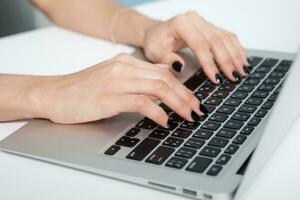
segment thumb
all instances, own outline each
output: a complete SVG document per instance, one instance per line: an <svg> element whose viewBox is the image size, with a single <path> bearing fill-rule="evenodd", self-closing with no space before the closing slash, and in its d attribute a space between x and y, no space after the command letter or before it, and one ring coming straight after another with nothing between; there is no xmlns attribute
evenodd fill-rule
<svg viewBox="0 0 300 200"><path fill-rule="evenodd" d="M167 64L168 64L168 65L172 70L173 71L179 73L182 71L185 65L185 62L183 58L178 54L173 52L167 52L162 58L161 62Z"/></svg>

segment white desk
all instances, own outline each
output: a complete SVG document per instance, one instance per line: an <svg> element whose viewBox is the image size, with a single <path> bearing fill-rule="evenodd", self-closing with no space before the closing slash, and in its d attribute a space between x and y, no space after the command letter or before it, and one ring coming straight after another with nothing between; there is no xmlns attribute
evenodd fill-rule
<svg viewBox="0 0 300 200"><path fill-rule="evenodd" d="M197 11L208 20L216 24L236 32L245 46L253 48L295 52L300 41L300 20L299 16L300 4L297 0L251 0L228 0L224 1L210 0L175 0L171 1L160 1L138 7L140 11L157 18L166 19L178 13L193 9ZM0 152L0 199L28 199L32 200L49 199L122 199L184 199L177 196L94 175L74 170ZM132 48L121 45L114 46L107 42L66 31L56 27L48 28L0 39L0 73L52 74L62 74L79 70L108 58L120 52L131 52ZM25 120L20 122L0 123L0 140L24 124ZM261 189L260 193L250 192L247 199L261 199L263 193ZM295 171L293 176L300 176L299 172ZM269 192L273 185L269 184Z"/></svg>

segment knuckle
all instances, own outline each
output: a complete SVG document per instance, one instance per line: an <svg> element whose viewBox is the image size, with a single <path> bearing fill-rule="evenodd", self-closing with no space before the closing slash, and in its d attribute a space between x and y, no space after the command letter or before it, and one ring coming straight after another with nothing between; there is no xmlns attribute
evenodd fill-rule
<svg viewBox="0 0 300 200"><path fill-rule="evenodd" d="M130 55L126 53L121 53L116 56L116 60L121 61L128 61L126 60L130 59Z"/></svg>
<svg viewBox="0 0 300 200"><path fill-rule="evenodd" d="M112 75L116 75L117 76L122 74L124 70L125 66L126 65L122 62L118 61L114 61L111 67L110 68Z"/></svg>
<svg viewBox="0 0 300 200"><path fill-rule="evenodd" d="M190 16L197 16L198 18L198 13L196 11L192 10L191 11L187 11L185 14L185 15Z"/></svg>
<svg viewBox="0 0 300 200"><path fill-rule="evenodd" d="M136 96L135 103L137 110L141 110L145 108L149 102L149 99L145 96L138 96L137 98Z"/></svg>
<svg viewBox="0 0 300 200"><path fill-rule="evenodd" d="M166 91L168 86L167 85L164 81L157 79L159 80L154 80L153 83L153 89L155 92L159 92Z"/></svg>
<svg viewBox="0 0 300 200"><path fill-rule="evenodd" d="M176 16L171 19L171 24L176 26L181 23L183 22L181 21L184 21L186 16L184 15L186 14L180 14Z"/></svg>

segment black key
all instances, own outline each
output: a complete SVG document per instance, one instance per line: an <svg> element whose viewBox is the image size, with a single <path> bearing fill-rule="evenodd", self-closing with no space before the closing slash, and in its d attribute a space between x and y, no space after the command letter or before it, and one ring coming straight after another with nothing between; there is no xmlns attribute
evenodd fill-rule
<svg viewBox="0 0 300 200"><path fill-rule="evenodd" d="M247 121L249 119L250 115L251 114L239 112L236 112L232 117L232 119L240 121Z"/></svg>
<svg viewBox="0 0 300 200"><path fill-rule="evenodd" d="M219 154L221 150L217 148L213 147L206 146L201 150L200 155L202 155L210 157L215 157Z"/></svg>
<svg viewBox="0 0 300 200"><path fill-rule="evenodd" d="M133 137L137 135L140 131L140 129L138 128L134 128L136 127L132 128L124 135L131 137Z"/></svg>
<svg viewBox="0 0 300 200"><path fill-rule="evenodd" d="M224 152L224 153L228 154L232 154L231 155L235 153L239 148L239 146L238 145L230 144Z"/></svg>
<svg viewBox="0 0 300 200"><path fill-rule="evenodd" d="M217 176L220 172L222 170L222 166L217 165L213 165L209 170L207 173L207 175L213 176Z"/></svg>
<svg viewBox="0 0 300 200"><path fill-rule="evenodd" d="M201 139L205 139L206 140L210 138L213 134L213 131L206 130L201 129L197 130L194 134L193 137Z"/></svg>
<svg viewBox="0 0 300 200"><path fill-rule="evenodd" d="M263 99L259 98L250 97L250 99L249 97L245 103L250 105L259 106L263 101Z"/></svg>
<svg viewBox="0 0 300 200"><path fill-rule="evenodd" d="M142 120L135 126L139 128L152 130L153 129L157 126L157 124L151 120L147 118L146 118Z"/></svg>
<svg viewBox="0 0 300 200"><path fill-rule="evenodd" d="M182 128L194 130L195 129L200 125L200 122L196 121L194 122L184 121L181 125L180 127Z"/></svg>
<svg viewBox="0 0 300 200"><path fill-rule="evenodd" d="M172 136L183 138L185 138L189 137L192 132L191 130L183 129L179 128L177 129L176 129L174 133L173 132Z"/></svg>
<svg viewBox="0 0 300 200"><path fill-rule="evenodd" d="M248 125L255 126L256 126L260 123L261 119L256 117L253 117L253 119L252 117L248 123Z"/></svg>
<svg viewBox="0 0 300 200"><path fill-rule="evenodd" d="M213 111L216 107L211 105L203 104L208 111L209 113L213 112Z"/></svg>
<svg viewBox="0 0 300 200"><path fill-rule="evenodd" d="M280 66L281 65L291 66L293 62L292 60L283 60L280 62Z"/></svg>
<svg viewBox="0 0 300 200"><path fill-rule="evenodd" d="M225 91L220 91L218 90L211 95L214 97L215 97L223 99L227 97L229 93Z"/></svg>
<svg viewBox="0 0 300 200"><path fill-rule="evenodd" d="M258 83L259 85L260 79L250 77L246 79L244 83L248 85L252 85L256 86Z"/></svg>
<svg viewBox="0 0 300 200"><path fill-rule="evenodd" d="M193 91L197 88L206 80L206 76L205 75L202 71L198 70L197 72L184 83L184 85L192 91Z"/></svg>
<svg viewBox="0 0 300 200"><path fill-rule="evenodd" d="M132 147L136 145L140 140L136 138L126 137L128 136L124 136L122 137L116 142L116 146L117 145L128 147Z"/></svg>
<svg viewBox="0 0 300 200"><path fill-rule="evenodd" d="M168 122L168 128L167 128L160 126L157 128L161 129L171 131L175 129L178 125L179 124L174 122L170 120Z"/></svg>
<svg viewBox="0 0 300 200"><path fill-rule="evenodd" d="M284 77L286 73L285 72L277 71L273 71L270 75L270 77L275 78L280 78L280 79Z"/></svg>
<svg viewBox="0 0 300 200"><path fill-rule="evenodd" d="M269 84L274 84L275 85L279 83L280 81L280 79L278 78L268 77L264 82L264 83Z"/></svg>
<svg viewBox="0 0 300 200"><path fill-rule="evenodd" d="M202 101L210 94L203 92L195 92L195 94L194 94L197 99L201 101Z"/></svg>
<svg viewBox="0 0 300 200"><path fill-rule="evenodd" d="M271 67L267 66L259 66L256 70L256 72L268 73L271 69Z"/></svg>
<svg viewBox="0 0 300 200"><path fill-rule="evenodd" d="M228 163L228 162L231 158L231 156L226 154L222 154L218 159L216 162L216 164L224 165Z"/></svg>
<svg viewBox="0 0 300 200"><path fill-rule="evenodd" d="M253 67L254 67L259 63L261 62L263 58L259 57L256 57L252 56L248 58L248 59L250 63L249 64Z"/></svg>
<svg viewBox="0 0 300 200"><path fill-rule="evenodd" d="M181 148L176 152L175 156L186 158L190 158L194 156L194 155L197 151L193 149L183 147Z"/></svg>
<svg viewBox="0 0 300 200"><path fill-rule="evenodd" d="M254 89L254 86L244 84L238 87L238 91L245 92L249 93L250 92Z"/></svg>
<svg viewBox="0 0 300 200"><path fill-rule="evenodd" d="M252 73L250 76L250 78L257 79L263 79L265 77L266 73L256 72ZM246 82L245 84L247 84Z"/></svg>
<svg viewBox="0 0 300 200"><path fill-rule="evenodd" d="M236 133L236 131L235 130L222 128L223 129L219 129L221 130L216 134L216 136L226 138L232 138Z"/></svg>
<svg viewBox="0 0 300 200"><path fill-rule="evenodd" d="M201 127L201 128L214 131L218 129L219 128L221 124L217 122L210 121L206 121Z"/></svg>
<svg viewBox="0 0 300 200"><path fill-rule="evenodd" d="M247 138L247 136L243 135L239 134L241 135L237 135L233 141L234 144L239 144L240 145L244 143L244 142Z"/></svg>
<svg viewBox="0 0 300 200"><path fill-rule="evenodd" d="M159 129L155 129L149 136L149 137L162 140L163 139L164 139L169 135L169 131Z"/></svg>
<svg viewBox="0 0 300 200"><path fill-rule="evenodd" d="M241 101L240 99L230 98L226 100L224 104L224 105L229 106L231 106L236 107L240 105Z"/></svg>
<svg viewBox="0 0 300 200"><path fill-rule="evenodd" d="M280 65L276 67L275 71L277 72L281 72L285 73L289 70L290 66L280 64Z"/></svg>
<svg viewBox="0 0 300 200"><path fill-rule="evenodd" d="M184 165L189 161L186 159L181 158L173 157L171 159L167 161L166 166L168 167L177 168L175 169L180 169L184 167Z"/></svg>
<svg viewBox="0 0 300 200"><path fill-rule="evenodd" d="M196 157L190 164L186 169L186 170L199 173L203 173L210 164L212 161L212 159L201 157Z"/></svg>
<svg viewBox="0 0 300 200"><path fill-rule="evenodd" d="M159 165L163 163L174 151L174 149L172 148L161 146L159 147L147 158L146 162L155 164Z"/></svg>
<svg viewBox="0 0 300 200"><path fill-rule="evenodd" d="M164 111L168 114L172 112L172 109L168 107L168 106L163 103L161 103L160 106Z"/></svg>
<svg viewBox="0 0 300 200"><path fill-rule="evenodd" d="M262 91L266 91L269 92L273 90L274 89L274 85L267 84L263 84L259 86L258 90Z"/></svg>
<svg viewBox="0 0 300 200"><path fill-rule="evenodd" d="M146 138L132 151L126 156L126 158L140 161L144 159L160 142L159 140L148 138Z"/></svg>
<svg viewBox="0 0 300 200"><path fill-rule="evenodd" d="M235 109L234 107L226 106L222 106L215 112L227 114L231 114Z"/></svg>
<svg viewBox="0 0 300 200"><path fill-rule="evenodd" d="M279 61L278 59L266 58L262 64L260 65L263 66L267 66L272 67L276 65Z"/></svg>
<svg viewBox="0 0 300 200"><path fill-rule="evenodd" d="M230 91L234 90L235 86L236 85L230 84L223 84L225 85L221 85L219 88L220 91L226 91L230 92Z"/></svg>
<svg viewBox="0 0 300 200"><path fill-rule="evenodd" d="M112 145L110 148L105 151L105 154L108 155L113 155L121 149L121 147L120 146Z"/></svg>
<svg viewBox="0 0 300 200"><path fill-rule="evenodd" d="M268 101L275 102L277 98L278 95L277 94L273 94L269 96L271 97L268 98Z"/></svg>
<svg viewBox="0 0 300 200"><path fill-rule="evenodd" d="M256 106L250 105L244 104L246 105L242 105L239 109L240 112L253 113L254 113L257 108Z"/></svg>
<svg viewBox="0 0 300 200"><path fill-rule="evenodd" d="M234 129L235 130L239 130L243 125L243 123L239 121L235 120L229 120L229 122L228 120L224 126L226 128Z"/></svg>
<svg viewBox="0 0 300 200"><path fill-rule="evenodd" d="M205 142L205 141L193 138L189 139L184 145L186 147L194 148L199 149L202 147Z"/></svg>
<svg viewBox="0 0 300 200"><path fill-rule="evenodd" d="M180 146L183 142L185 140L178 138L173 137L169 137L164 141L163 145L169 146L172 147L176 147Z"/></svg>
<svg viewBox="0 0 300 200"><path fill-rule="evenodd" d="M213 91L215 88L215 86L211 85L205 85L204 83L204 85L200 87L197 91L198 92L205 92L209 93Z"/></svg>
<svg viewBox="0 0 300 200"><path fill-rule="evenodd" d="M169 117L169 120L175 123L180 123L181 122L185 120L176 113L172 113Z"/></svg>
<svg viewBox="0 0 300 200"><path fill-rule="evenodd" d="M219 113L214 113L209 119L209 120L219 122L223 122L229 117L227 115Z"/></svg>
<svg viewBox="0 0 300 200"><path fill-rule="evenodd" d="M215 137L214 137L209 141L208 145L211 146L213 146L222 148L226 146L228 144L229 140L221 138Z"/></svg>
<svg viewBox="0 0 300 200"><path fill-rule="evenodd" d="M257 111L255 115L255 117L263 118L267 113L269 111L261 109Z"/></svg>
<svg viewBox="0 0 300 200"><path fill-rule="evenodd" d="M246 126L242 129L241 134L246 135L250 135L251 133L254 129L254 127L250 126Z"/></svg>
<svg viewBox="0 0 300 200"><path fill-rule="evenodd" d="M216 106L218 106L222 101L222 99L214 97L212 97L208 98L205 102L205 104Z"/></svg>
<svg viewBox="0 0 300 200"><path fill-rule="evenodd" d="M273 102L267 101L262 105L262 107L260 108L268 110L272 108L273 104Z"/></svg>
<svg viewBox="0 0 300 200"><path fill-rule="evenodd" d="M248 93L236 91L230 96L233 98L241 99L245 99L248 95Z"/></svg>
<svg viewBox="0 0 300 200"><path fill-rule="evenodd" d="M260 90L256 90L252 95L252 97L261 98L266 98L269 94L269 92L268 91Z"/></svg>

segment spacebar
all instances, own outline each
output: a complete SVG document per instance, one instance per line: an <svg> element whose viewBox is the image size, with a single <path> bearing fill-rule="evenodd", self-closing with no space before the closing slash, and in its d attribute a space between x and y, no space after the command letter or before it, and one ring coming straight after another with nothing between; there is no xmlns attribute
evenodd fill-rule
<svg viewBox="0 0 300 200"><path fill-rule="evenodd" d="M160 142L161 141L149 138L146 138L134 149L126 156L126 158L140 161L144 159Z"/></svg>

